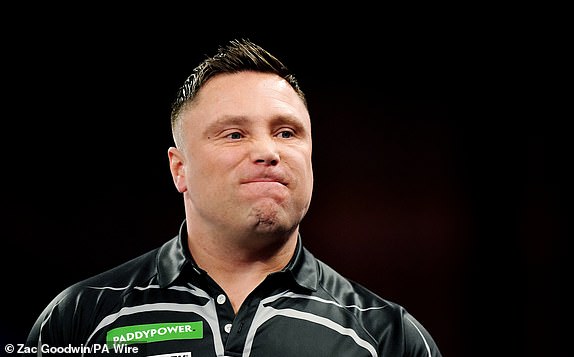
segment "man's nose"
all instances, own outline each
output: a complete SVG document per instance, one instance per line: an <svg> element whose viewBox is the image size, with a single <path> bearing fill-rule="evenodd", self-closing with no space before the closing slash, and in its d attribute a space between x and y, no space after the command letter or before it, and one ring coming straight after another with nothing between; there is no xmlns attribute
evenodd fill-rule
<svg viewBox="0 0 574 357"><path fill-rule="evenodd" d="M266 138L264 139L259 139L254 142L251 154L252 160L255 164L276 166L280 161L280 157L277 144L273 138Z"/></svg>

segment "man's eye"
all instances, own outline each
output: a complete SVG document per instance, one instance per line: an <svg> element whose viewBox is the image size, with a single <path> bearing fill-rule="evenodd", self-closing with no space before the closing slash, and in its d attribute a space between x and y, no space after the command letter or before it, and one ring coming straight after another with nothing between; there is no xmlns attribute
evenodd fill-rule
<svg viewBox="0 0 574 357"><path fill-rule="evenodd" d="M238 132L234 132L226 136L230 139L237 140L242 138L242 134Z"/></svg>
<svg viewBox="0 0 574 357"><path fill-rule="evenodd" d="M286 130L284 131L282 131L279 133L279 137L284 138L289 138L293 137L293 132Z"/></svg>

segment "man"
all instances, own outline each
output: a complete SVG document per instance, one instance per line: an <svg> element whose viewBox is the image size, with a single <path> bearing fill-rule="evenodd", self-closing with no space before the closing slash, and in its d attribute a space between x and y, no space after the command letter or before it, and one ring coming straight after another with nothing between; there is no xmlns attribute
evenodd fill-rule
<svg viewBox="0 0 574 357"><path fill-rule="evenodd" d="M437 346L424 327L399 305L383 299L365 288L344 278L303 248L299 225L310 206L313 184L311 122L305 97L295 78L277 58L249 40L233 40L199 65L181 87L172 109L172 127L175 146L168 149L170 168L175 186L183 197L186 218L178 235L160 247L129 262L69 287L56 297L39 317L30 334L27 345L32 353L50 346L53 352L90 354L103 351L107 354L202 356L441 356Z"/></svg>

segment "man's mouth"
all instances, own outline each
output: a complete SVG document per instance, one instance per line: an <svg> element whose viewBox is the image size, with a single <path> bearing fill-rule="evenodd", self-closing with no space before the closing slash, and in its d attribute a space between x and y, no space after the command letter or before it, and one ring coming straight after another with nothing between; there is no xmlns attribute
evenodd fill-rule
<svg viewBox="0 0 574 357"><path fill-rule="evenodd" d="M288 184L283 178L276 176L263 176L259 177L255 177L249 178L242 180L241 181L242 184L259 183L276 183L280 184L284 186L288 186Z"/></svg>

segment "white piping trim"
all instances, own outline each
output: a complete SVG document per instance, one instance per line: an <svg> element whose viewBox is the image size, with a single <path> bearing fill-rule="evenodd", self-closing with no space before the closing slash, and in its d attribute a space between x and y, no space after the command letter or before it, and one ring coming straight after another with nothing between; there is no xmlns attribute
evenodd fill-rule
<svg viewBox="0 0 574 357"><path fill-rule="evenodd" d="M426 347L427 352L429 357L432 357L429 345L426 340L424 336L420 330L412 320L407 317L405 317L415 328L421 337Z"/></svg>

